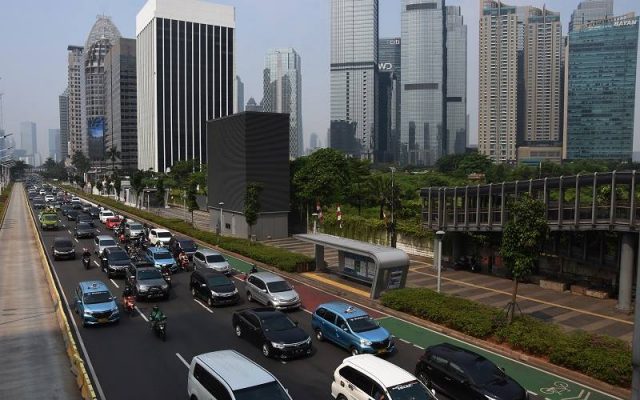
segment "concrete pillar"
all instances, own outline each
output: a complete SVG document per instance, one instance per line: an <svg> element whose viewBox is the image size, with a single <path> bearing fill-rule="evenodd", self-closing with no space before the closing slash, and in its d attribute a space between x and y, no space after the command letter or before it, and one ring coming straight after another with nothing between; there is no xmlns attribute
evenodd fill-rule
<svg viewBox="0 0 640 400"><path fill-rule="evenodd" d="M620 260L619 288L617 309L627 312L631 310L632 286L634 273L634 249L635 235L632 233L622 233Z"/></svg>
<svg viewBox="0 0 640 400"><path fill-rule="evenodd" d="M456 262L460 257L465 256L464 251L464 244L462 234L455 233L450 236L452 249L452 262Z"/></svg>
<svg viewBox="0 0 640 400"><path fill-rule="evenodd" d="M435 238L434 236L433 249L433 269L436 270L437 270L438 261L438 257L440 256L438 253L439 245L438 247L439 241L436 236Z"/></svg>
<svg viewBox="0 0 640 400"><path fill-rule="evenodd" d="M323 245L315 244L315 258L316 270L319 271L326 271L327 269L325 266L324 251L324 247Z"/></svg>

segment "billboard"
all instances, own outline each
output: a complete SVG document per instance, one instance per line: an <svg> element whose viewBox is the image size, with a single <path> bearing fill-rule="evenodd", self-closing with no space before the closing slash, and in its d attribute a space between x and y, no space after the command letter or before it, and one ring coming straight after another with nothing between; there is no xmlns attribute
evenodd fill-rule
<svg viewBox="0 0 640 400"><path fill-rule="evenodd" d="M93 161L100 160L104 160L104 139L105 127L106 121L104 117L94 117L88 119L88 142L89 158Z"/></svg>

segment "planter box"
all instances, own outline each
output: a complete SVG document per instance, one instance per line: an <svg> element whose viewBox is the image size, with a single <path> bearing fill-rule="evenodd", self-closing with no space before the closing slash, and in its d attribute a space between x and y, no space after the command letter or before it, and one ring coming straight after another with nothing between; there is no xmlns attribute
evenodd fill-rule
<svg viewBox="0 0 640 400"><path fill-rule="evenodd" d="M588 289L584 292L586 296L592 297L600 299L608 299L609 297L609 293L605 291L592 289Z"/></svg>
<svg viewBox="0 0 640 400"><path fill-rule="evenodd" d="M588 287L583 285L576 284L572 284L574 285L571 285L570 290L572 294L581 295L586 295L586 291L588 290Z"/></svg>
<svg viewBox="0 0 640 400"><path fill-rule="evenodd" d="M563 282L558 282L549 280L545 280L541 279L540 282L540 287L546 289L548 289L559 292L563 292L567 290L567 284Z"/></svg>

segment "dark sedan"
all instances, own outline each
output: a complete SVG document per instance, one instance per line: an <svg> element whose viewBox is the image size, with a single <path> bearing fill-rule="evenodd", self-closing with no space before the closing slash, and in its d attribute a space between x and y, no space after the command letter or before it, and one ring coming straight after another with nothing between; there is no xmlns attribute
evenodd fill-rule
<svg viewBox="0 0 640 400"><path fill-rule="evenodd" d="M236 336L243 337L261 347L264 357L289 358L311 355L312 351L311 337L284 313L271 308L257 308L236 311L233 315L232 322Z"/></svg>
<svg viewBox="0 0 640 400"><path fill-rule="evenodd" d="M74 229L74 236L77 238L94 238L96 230L95 229L95 225L91 222L82 221L77 223L76 227Z"/></svg>
<svg viewBox="0 0 640 400"><path fill-rule="evenodd" d="M66 216L68 212L72 210L74 208L69 204L63 204L61 207L61 209L62 215Z"/></svg>
<svg viewBox="0 0 640 400"><path fill-rule="evenodd" d="M69 210L66 215L67 216L67 220L71 221L72 220L76 221L79 214L79 211L72 209L73 210Z"/></svg>
<svg viewBox="0 0 640 400"><path fill-rule="evenodd" d="M126 271L132 262L126 251L118 247L109 247L104 249L101 260L101 268L107 275L110 278L117 276L125 276Z"/></svg>
<svg viewBox="0 0 640 400"><path fill-rule="evenodd" d="M223 274L215 271L200 270L192 273L190 280L191 293L194 298L198 297L206 301L209 306L234 304L239 301L239 293L232 280Z"/></svg>
<svg viewBox="0 0 640 400"><path fill-rule="evenodd" d="M99 208L95 207L91 207L88 212L88 213L93 219L97 219L99 218L100 210Z"/></svg>
<svg viewBox="0 0 640 400"><path fill-rule="evenodd" d="M172 253L176 260L181 251L184 251L190 260L192 260L194 254L198 248L197 244L191 239L183 237L172 237L168 245L169 249Z"/></svg>
<svg viewBox="0 0 640 400"><path fill-rule="evenodd" d="M54 260L65 259L75 259L76 257L75 248L71 240L71 239L63 237L57 237L54 239L54 243L52 247L52 251Z"/></svg>
<svg viewBox="0 0 640 400"><path fill-rule="evenodd" d="M81 222L88 222L92 224L93 224L93 219L88 213L80 212L82 213L78 213L76 220L78 223Z"/></svg>

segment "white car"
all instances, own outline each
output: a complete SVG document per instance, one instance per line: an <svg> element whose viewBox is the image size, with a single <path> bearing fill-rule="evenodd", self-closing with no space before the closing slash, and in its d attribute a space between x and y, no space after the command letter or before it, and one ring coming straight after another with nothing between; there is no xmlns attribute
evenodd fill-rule
<svg viewBox="0 0 640 400"><path fill-rule="evenodd" d="M52 195L46 195L45 198L45 202L51 202L55 200L55 197Z"/></svg>
<svg viewBox="0 0 640 400"><path fill-rule="evenodd" d="M102 210L99 215L99 219L101 223L106 224L106 222L108 218L112 218L116 216L112 211L108 210Z"/></svg>
<svg viewBox="0 0 640 400"><path fill-rule="evenodd" d="M172 235L169 230L157 228L152 228L154 229L150 229L148 238L150 243L155 246L160 241L163 245L167 245L172 237Z"/></svg>

